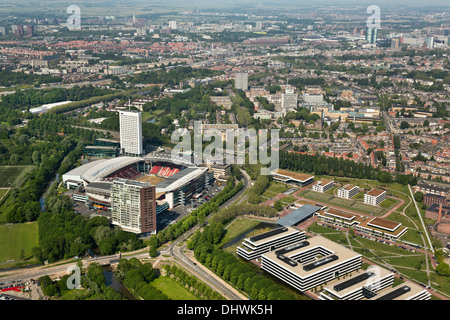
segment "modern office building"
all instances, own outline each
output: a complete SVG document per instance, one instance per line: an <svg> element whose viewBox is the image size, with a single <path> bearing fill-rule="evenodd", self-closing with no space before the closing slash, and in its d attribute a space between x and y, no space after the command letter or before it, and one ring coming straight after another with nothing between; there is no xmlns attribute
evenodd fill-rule
<svg viewBox="0 0 450 320"><path fill-rule="evenodd" d="M371 44L376 44L377 40L377 32L378 32L377 28L367 28L366 31L366 43Z"/></svg>
<svg viewBox="0 0 450 320"><path fill-rule="evenodd" d="M368 300L430 300L431 295L426 289L418 285L408 281L400 285L394 287L386 291L381 294L375 296Z"/></svg>
<svg viewBox="0 0 450 320"><path fill-rule="evenodd" d="M323 193L332 188L334 184L334 181L326 179L321 179L314 184L312 188L313 191Z"/></svg>
<svg viewBox="0 0 450 320"><path fill-rule="evenodd" d="M244 91L248 90L248 73L244 72L237 72L235 76L235 88L237 89L244 90Z"/></svg>
<svg viewBox="0 0 450 320"><path fill-rule="evenodd" d="M207 189L211 187L214 181L214 172L204 167L191 167L178 172L165 179L157 184L156 185L156 193L160 195L164 194L164 197L170 208L172 208L178 205L186 205L191 198Z"/></svg>
<svg viewBox="0 0 450 320"><path fill-rule="evenodd" d="M106 146L85 146L84 149L84 155L90 157L116 157L118 154L118 148L114 147Z"/></svg>
<svg viewBox="0 0 450 320"><path fill-rule="evenodd" d="M339 277L360 269L362 264L361 255L347 248L321 236L315 236L304 241L276 250L266 253L261 256L261 268L265 271L280 279L301 292L314 288Z"/></svg>
<svg viewBox="0 0 450 320"><path fill-rule="evenodd" d="M137 111L119 111L120 133L120 144L121 150L123 155L141 156L143 153L143 146L142 125L141 112Z"/></svg>
<svg viewBox="0 0 450 320"><path fill-rule="evenodd" d="M226 181L229 177L232 171L232 167L231 164L219 165L220 164L215 164L211 166L212 171L213 170L215 179L221 181Z"/></svg>
<svg viewBox="0 0 450 320"><path fill-rule="evenodd" d="M364 195L364 203L367 204L375 206L377 206L386 199L386 191L378 189L373 189Z"/></svg>
<svg viewBox="0 0 450 320"><path fill-rule="evenodd" d="M358 194L359 190L358 186L350 185L346 185L338 189L337 194L337 196L341 198L350 199L357 194Z"/></svg>
<svg viewBox="0 0 450 320"><path fill-rule="evenodd" d="M282 227L248 238L244 239L241 246L238 246L237 251L237 255L247 260L259 259L261 255L270 251L296 243L305 240L306 236L305 232L291 227Z"/></svg>
<svg viewBox="0 0 450 320"><path fill-rule="evenodd" d="M282 169L278 169L276 170L271 172L273 179L281 182L294 184L300 186L304 186L308 185L314 181L314 176L307 174L294 172L292 171Z"/></svg>
<svg viewBox="0 0 450 320"><path fill-rule="evenodd" d="M119 178L113 181L111 188L111 211L112 223L119 226L124 230L142 235L148 235L156 233L156 203L155 186L148 183L146 183Z"/></svg>
<svg viewBox="0 0 450 320"><path fill-rule="evenodd" d="M382 291L393 285L394 279L394 274L387 269L376 266L372 266L364 271L359 271L347 277L324 288L319 297L320 300L360 300L372 298Z"/></svg>

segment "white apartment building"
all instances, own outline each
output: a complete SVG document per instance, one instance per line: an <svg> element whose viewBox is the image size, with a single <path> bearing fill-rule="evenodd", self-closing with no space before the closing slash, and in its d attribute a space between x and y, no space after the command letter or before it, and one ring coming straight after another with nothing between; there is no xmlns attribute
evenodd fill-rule
<svg viewBox="0 0 450 320"><path fill-rule="evenodd" d="M318 181L312 186L313 191L323 193L332 188L334 184L334 181L325 179L322 179Z"/></svg>
<svg viewBox="0 0 450 320"><path fill-rule="evenodd" d="M142 125L141 112L135 111L119 111L120 133L120 146L123 154L128 155L135 155L139 156L143 154L143 146Z"/></svg>
<svg viewBox="0 0 450 320"><path fill-rule="evenodd" d="M386 191L378 189L373 189L364 195L364 203L367 204L375 206L377 206L386 199Z"/></svg>
<svg viewBox="0 0 450 320"><path fill-rule="evenodd" d="M358 186L350 185L346 185L338 189L337 196L341 198L349 199L358 194L359 190Z"/></svg>
<svg viewBox="0 0 450 320"><path fill-rule="evenodd" d="M248 90L248 73L244 72L240 72L235 74L235 88L237 89L244 90L244 91Z"/></svg>

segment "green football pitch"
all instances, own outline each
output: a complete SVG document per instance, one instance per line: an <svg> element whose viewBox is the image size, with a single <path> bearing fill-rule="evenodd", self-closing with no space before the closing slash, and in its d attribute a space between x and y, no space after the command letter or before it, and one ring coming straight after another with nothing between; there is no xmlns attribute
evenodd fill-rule
<svg viewBox="0 0 450 320"><path fill-rule="evenodd" d="M31 168L30 166L0 166L0 188L8 188L16 186L24 176Z"/></svg>
<svg viewBox="0 0 450 320"><path fill-rule="evenodd" d="M0 225L0 264L8 262L18 262L22 260L32 258L32 248L38 245L38 222L31 222L33 223L10 224Z"/></svg>

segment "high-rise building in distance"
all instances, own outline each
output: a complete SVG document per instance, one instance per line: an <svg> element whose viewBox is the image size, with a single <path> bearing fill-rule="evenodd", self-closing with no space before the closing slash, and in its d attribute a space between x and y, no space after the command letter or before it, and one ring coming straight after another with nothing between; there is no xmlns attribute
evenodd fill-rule
<svg viewBox="0 0 450 320"><path fill-rule="evenodd" d="M139 234L148 235L156 233L156 201L155 186L148 183L146 183L119 178L114 180L111 189L111 211L112 223L121 227L123 230Z"/></svg>
<svg viewBox="0 0 450 320"><path fill-rule="evenodd" d="M366 43L372 44L376 44L377 40L377 32L378 32L377 28L367 28L366 31Z"/></svg>
<svg viewBox="0 0 450 320"><path fill-rule="evenodd" d="M248 73L244 72L237 72L235 76L235 88L237 89L244 90L248 90Z"/></svg>
<svg viewBox="0 0 450 320"><path fill-rule="evenodd" d="M142 127L141 112L133 110L133 111L119 111L120 133L120 145L122 153L126 155L134 155L139 156L143 154L143 146Z"/></svg>

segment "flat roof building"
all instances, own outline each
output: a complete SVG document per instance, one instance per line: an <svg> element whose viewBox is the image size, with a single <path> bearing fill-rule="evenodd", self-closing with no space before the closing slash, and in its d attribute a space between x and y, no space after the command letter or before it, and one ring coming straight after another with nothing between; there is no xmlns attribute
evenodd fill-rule
<svg viewBox="0 0 450 320"><path fill-rule="evenodd" d="M358 186L350 185L346 185L338 189L337 194L337 196L341 198L350 199L357 194L358 194L359 190L359 188Z"/></svg>
<svg viewBox="0 0 450 320"><path fill-rule="evenodd" d="M292 183L301 186L305 186L313 182L314 180L314 176L307 174L294 172L282 169L278 169L274 171L272 171L272 173L273 179L279 181L286 183Z"/></svg>
<svg viewBox="0 0 450 320"><path fill-rule="evenodd" d="M142 125L141 112L137 111L119 111L120 133L120 145L122 153L126 155L141 156L143 153L143 144Z"/></svg>
<svg viewBox="0 0 450 320"><path fill-rule="evenodd" d="M373 189L364 195L364 203L367 204L375 206L377 206L386 199L386 191L384 190L377 189Z"/></svg>
<svg viewBox="0 0 450 320"><path fill-rule="evenodd" d="M123 230L143 235L148 235L156 233L156 228L157 224L156 217L156 205L155 186L148 183L144 183L120 178L114 180L111 189L111 211L112 223L121 227Z"/></svg>
<svg viewBox="0 0 450 320"><path fill-rule="evenodd" d="M237 255L247 260L251 260L260 258L262 254L269 252L278 248L287 246L297 242L305 240L306 236L305 232L289 227L280 227L259 235L244 239L241 246L238 246L237 251Z"/></svg>
<svg viewBox="0 0 450 320"><path fill-rule="evenodd" d="M394 274L387 269L377 266L370 266L366 271L361 270L352 274L349 276L324 288L324 290L320 293L319 298L321 300L358 300L369 299L375 296L383 290L393 285L394 279Z"/></svg>
<svg viewBox="0 0 450 320"><path fill-rule="evenodd" d="M382 294L377 295L368 300L430 300L431 295L426 289L418 285L408 281L403 284L399 285L388 290Z"/></svg>
<svg viewBox="0 0 450 320"><path fill-rule="evenodd" d="M303 292L361 268L361 255L347 248L321 236L316 236L281 249L272 251L262 255L261 262L261 268L265 271L290 285L299 291Z"/></svg>
<svg viewBox="0 0 450 320"><path fill-rule="evenodd" d="M334 181L332 180L325 179L321 179L314 184L312 188L313 191L323 193L330 189L334 186Z"/></svg>

